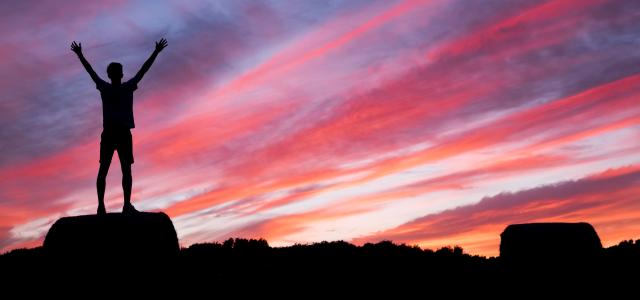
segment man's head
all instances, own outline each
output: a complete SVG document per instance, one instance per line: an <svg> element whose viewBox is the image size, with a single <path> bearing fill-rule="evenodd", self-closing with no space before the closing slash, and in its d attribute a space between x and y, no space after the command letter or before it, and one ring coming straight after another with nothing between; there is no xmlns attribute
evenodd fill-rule
<svg viewBox="0 0 640 300"><path fill-rule="evenodd" d="M108 65L107 69L107 73L112 82L120 82L123 76L123 68L121 64L116 62L112 62Z"/></svg>

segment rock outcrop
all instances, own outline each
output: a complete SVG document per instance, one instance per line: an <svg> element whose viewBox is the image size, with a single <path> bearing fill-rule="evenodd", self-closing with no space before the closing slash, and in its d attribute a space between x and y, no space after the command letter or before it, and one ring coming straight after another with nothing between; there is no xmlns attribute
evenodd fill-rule
<svg viewBox="0 0 640 300"><path fill-rule="evenodd" d="M501 233L500 256L508 265L546 266L551 266L592 262L598 258L602 251L602 244L594 228L589 223L532 223L510 225Z"/></svg>
<svg viewBox="0 0 640 300"><path fill-rule="evenodd" d="M169 217L163 213L141 213L131 214L110 213L105 215L90 215L61 218L53 224L46 236L43 247L46 254L57 258L68 258L73 259L80 258L115 259L128 258L134 260L143 260L173 257L180 252L176 231Z"/></svg>

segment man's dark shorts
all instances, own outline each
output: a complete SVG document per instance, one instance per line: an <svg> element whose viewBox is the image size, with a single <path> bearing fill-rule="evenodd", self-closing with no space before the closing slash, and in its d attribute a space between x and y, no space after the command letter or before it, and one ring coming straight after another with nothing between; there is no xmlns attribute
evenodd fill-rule
<svg viewBox="0 0 640 300"><path fill-rule="evenodd" d="M133 164L134 160L132 150L132 137L130 129L125 127L117 127L113 128L104 128L101 135L100 150L100 163L110 163L114 152L117 151L121 163L128 163Z"/></svg>

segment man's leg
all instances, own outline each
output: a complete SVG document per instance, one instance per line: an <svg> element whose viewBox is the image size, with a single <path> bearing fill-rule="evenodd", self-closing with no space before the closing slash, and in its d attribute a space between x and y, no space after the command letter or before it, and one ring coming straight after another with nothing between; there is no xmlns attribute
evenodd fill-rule
<svg viewBox="0 0 640 300"><path fill-rule="evenodd" d="M104 198L106 183L106 179L109 168L111 163L111 159L113 155L114 147L112 140L111 135L103 130L101 135L100 148L100 166L98 174L96 183L98 198L99 203L98 206L97 214L106 214L106 211L104 202Z"/></svg>
<svg viewBox="0 0 640 300"><path fill-rule="evenodd" d="M107 162L102 162L101 161L96 183L98 198L99 203L97 213L100 214L106 214L106 211L104 201L105 188L106 184L106 179L108 171L110 165L110 161L105 161Z"/></svg>
<svg viewBox="0 0 640 300"><path fill-rule="evenodd" d="M122 183L124 198L123 213L134 213L139 212L135 208L131 203L132 176L131 173L131 165L129 162L121 160L122 178Z"/></svg>
<svg viewBox="0 0 640 300"><path fill-rule="evenodd" d="M128 129L121 132L119 137L120 139L117 150L119 157L121 166L122 174L122 183L124 198L123 213L133 213L138 212L131 203L132 176L131 171L131 166L134 162L133 158L132 147L132 137L129 129Z"/></svg>
<svg viewBox="0 0 640 300"><path fill-rule="evenodd" d="M126 205L130 205L131 191L132 187L132 183L131 164L127 162L123 162L121 159L122 179L122 184L124 196L124 204Z"/></svg>

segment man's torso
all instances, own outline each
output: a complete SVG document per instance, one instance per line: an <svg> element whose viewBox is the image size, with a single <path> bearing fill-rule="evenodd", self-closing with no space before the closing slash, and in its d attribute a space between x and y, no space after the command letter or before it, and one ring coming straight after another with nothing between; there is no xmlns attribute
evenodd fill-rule
<svg viewBox="0 0 640 300"><path fill-rule="evenodd" d="M135 126L133 114L133 92L137 89L137 85L128 81L118 85L113 85L104 81L100 81L96 86L101 95L103 112L103 127L121 127L134 128Z"/></svg>

